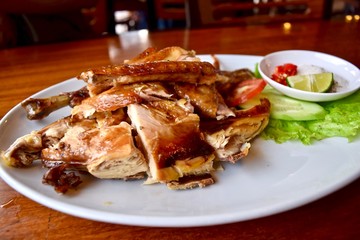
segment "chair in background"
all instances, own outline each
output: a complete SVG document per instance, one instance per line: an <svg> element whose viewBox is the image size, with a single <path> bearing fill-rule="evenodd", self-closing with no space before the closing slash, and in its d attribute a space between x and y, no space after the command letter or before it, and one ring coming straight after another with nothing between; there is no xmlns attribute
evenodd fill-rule
<svg viewBox="0 0 360 240"><path fill-rule="evenodd" d="M191 28L208 27L214 26L235 25L261 24L277 22L292 21L311 19L320 19L325 17L326 0L241 0L186 0L187 26Z"/></svg>
<svg viewBox="0 0 360 240"><path fill-rule="evenodd" d="M185 0L154 0L155 9L157 18L164 19L170 19L185 20Z"/></svg>
<svg viewBox="0 0 360 240"><path fill-rule="evenodd" d="M160 29L176 27L176 23L180 26L185 26L186 21L185 4L185 0L153 0L156 18L158 22L158 28Z"/></svg>
<svg viewBox="0 0 360 240"><path fill-rule="evenodd" d="M43 44L80 39L92 38L101 36L106 24L98 13L101 9L105 10L105 0L81 0L77 1L51 0L46 1L30 0L0 0L0 48L5 48L37 44Z"/></svg>
<svg viewBox="0 0 360 240"><path fill-rule="evenodd" d="M332 12L334 16L338 18L340 17L341 18L348 15L349 16L359 16L360 14L360 0L331 0L333 1L333 5Z"/></svg>
<svg viewBox="0 0 360 240"><path fill-rule="evenodd" d="M139 26L135 26L139 24L147 26L141 26L142 27L152 29L156 28L156 19L151 12L153 8L151 1L141 0L106 0L107 4L107 12L106 16L108 24L108 30L107 28L108 33L112 34L116 34L120 33L116 31L116 25L127 25L129 31L130 30L137 29ZM119 12L127 13L128 17L122 17L122 19L116 16ZM131 22L136 22L135 25Z"/></svg>

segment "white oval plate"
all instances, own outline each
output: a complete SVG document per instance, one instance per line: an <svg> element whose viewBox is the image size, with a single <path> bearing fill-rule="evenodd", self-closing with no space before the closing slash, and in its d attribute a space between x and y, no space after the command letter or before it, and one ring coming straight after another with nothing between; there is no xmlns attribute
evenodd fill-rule
<svg viewBox="0 0 360 240"><path fill-rule="evenodd" d="M254 141L249 155L245 160L234 165L225 163L225 171L216 173L217 183L206 188L181 191L168 190L165 185L142 185L143 181L99 180L88 176L83 178L83 182L77 191L71 191L65 195L60 195L55 192L52 187L41 183L44 170L39 165L25 169L19 169L7 167L2 163L0 167L0 175L4 181L20 193L37 202L50 208L72 215L93 220L112 223L132 225L173 227L204 226L242 221L271 215L295 208L320 198L339 189L357 178L360 174L360 138L349 144L345 138L332 138L324 141L320 141L310 146L305 146L300 143L290 142L278 144L260 139ZM0 149L5 150L17 138L34 130L38 129L60 118L69 114L69 109L65 108L54 113L44 120L38 121L28 121L23 110L18 104L0 121ZM256 62L260 61L262 57L238 55L218 55L222 69L231 70L244 67L253 69ZM64 91L71 91L79 88L83 85L78 80L72 79L54 86L34 95L34 97L48 97ZM212 61L211 56L201 56L206 60Z"/></svg>
<svg viewBox="0 0 360 240"><path fill-rule="evenodd" d="M360 88L360 71L357 67L343 59L327 54L319 52L302 50L287 50L283 51L275 52L265 56L259 63L259 71L264 80L273 87L287 96L302 100L317 102L331 101L340 99L350 95ZM334 74L334 79L337 84L337 91L333 93L319 93L304 91L285 86L271 79L271 76L277 66L285 64L286 63L291 63L297 65L312 65L320 67Z"/></svg>

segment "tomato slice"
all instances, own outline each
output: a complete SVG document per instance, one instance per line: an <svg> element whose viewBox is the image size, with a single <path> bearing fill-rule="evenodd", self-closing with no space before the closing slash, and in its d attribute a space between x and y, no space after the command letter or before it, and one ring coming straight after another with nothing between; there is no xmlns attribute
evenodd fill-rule
<svg viewBox="0 0 360 240"><path fill-rule="evenodd" d="M289 63L286 63L286 64L278 66L275 68L274 72L271 77L272 77L272 79L282 84L287 86L287 84L286 80L288 76L293 76L297 74L297 66L293 64Z"/></svg>
<svg viewBox="0 0 360 240"><path fill-rule="evenodd" d="M264 88L266 86L266 82L262 79L259 79L255 78L253 79L245 80L240 82L234 90L229 98L228 104L230 107L234 107L245 102L259 94Z"/></svg>

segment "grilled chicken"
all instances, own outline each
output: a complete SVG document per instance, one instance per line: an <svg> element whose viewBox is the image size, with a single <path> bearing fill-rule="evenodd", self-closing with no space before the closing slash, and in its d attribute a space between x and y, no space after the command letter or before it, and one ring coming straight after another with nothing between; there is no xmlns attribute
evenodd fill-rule
<svg viewBox="0 0 360 240"><path fill-rule="evenodd" d="M46 161L62 161L73 164L83 164L91 174L99 178L117 178L124 179L131 178L140 174L144 175L148 168L147 163L140 150L135 147L130 126L127 122L122 122L118 125L108 126L99 128L73 127L69 129L59 143L52 147L48 148L42 150L42 159Z"/></svg>
<svg viewBox="0 0 360 240"><path fill-rule="evenodd" d="M9 166L18 167L26 167L31 165L34 162L32 161L41 159L41 153L42 149L55 144L62 138L69 127L70 118L66 117L55 122L49 125L38 131L32 131L31 133L21 137L16 140L6 151L2 152L2 157Z"/></svg>
<svg viewBox="0 0 360 240"><path fill-rule="evenodd" d="M7 150L2 153L2 157L8 165L15 167L28 167L36 160L41 160L44 166L51 168L44 176L43 182L53 185L57 191L64 193L69 188L75 187L82 181L71 171L76 170L86 171L98 178L136 179L147 177L146 183L164 183L171 189L186 189L196 187L203 187L214 183L213 174L219 161L236 162L247 155L251 145L250 141L258 135L268 125L270 102L264 98L259 105L247 110L238 110L227 105L229 94L239 82L253 77L252 73L244 69L232 72L223 72L206 62L200 62L193 51L187 51L178 47L170 47L159 50L150 48L121 65L88 70L80 74L78 78L88 83L86 88L73 92L46 99L33 99L22 103L31 119L38 119L63 106L69 105L73 108L70 115L51 124L42 129L19 138Z"/></svg>
<svg viewBox="0 0 360 240"><path fill-rule="evenodd" d="M101 93L90 98L84 100L81 105L76 105L72 111L72 115L80 114L86 117L96 112L104 112L115 111L123 108L133 103L140 103L144 101L150 101L162 99L168 99L172 97L172 93L167 90L161 83L154 82L150 83L138 83L134 84L124 85L113 87Z"/></svg>
<svg viewBox="0 0 360 240"><path fill-rule="evenodd" d="M88 84L87 87L92 96L100 93L114 86L132 83L145 82L162 81L171 82L169 81L182 82L201 83L210 84L214 82L218 76L217 75L217 70L209 62L201 62L199 58L196 57L194 51L187 51L179 47L168 47L158 51L154 48L148 48L142 53L132 59L124 61L124 64L115 66L110 66L93 69L83 72L77 78L84 81Z"/></svg>
<svg viewBox="0 0 360 240"><path fill-rule="evenodd" d="M189 100L191 104L195 107L199 115L203 118L223 119L231 116L235 116L234 112L226 105L222 97L218 92L214 84L210 85L198 85L186 83L176 83L174 87L176 93L181 97Z"/></svg>
<svg viewBox="0 0 360 240"><path fill-rule="evenodd" d="M6 160L8 165L16 167L25 167L31 165L32 161L40 159L47 163L49 167L64 163L77 167L82 170L87 170L93 175L99 178L116 178L127 179L136 176L137 179L140 173L144 176L148 168L146 160L143 156L139 149L135 146L130 125L123 121L117 125L98 127L97 121L85 119L81 121L71 122L74 120L69 118L64 118L50 125L39 131L35 131L30 134L20 138L6 151L3 154L3 158ZM51 162L55 163L52 166Z"/></svg>
<svg viewBox="0 0 360 240"><path fill-rule="evenodd" d="M85 87L73 92L62 93L57 96L53 96L48 98L40 99L34 98L30 98L22 102L21 105L27 112L27 118L31 120L35 120L42 119L48 116L52 112L57 110L63 107L68 106L73 107L80 104L83 99L89 97L88 91L86 87Z"/></svg>
<svg viewBox="0 0 360 240"><path fill-rule="evenodd" d="M174 102L168 101L160 101L145 105L141 104L132 104L128 106L128 114L138 134L144 152L149 162L150 176L148 183L158 182L167 183L172 181L176 181L180 178L187 175L201 175L205 173L209 173L213 171L214 150L204 139L199 129L200 119L198 115L186 112Z"/></svg>
<svg viewBox="0 0 360 240"><path fill-rule="evenodd" d="M86 82L91 97L92 96L98 94L114 86L128 84L132 83L160 81L165 81L184 82L204 84L211 84L216 81L217 73L216 69L211 64L207 62L174 61L173 61L160 61L156 62L150 62L132 65L126 64L113 66L109 66L96 69L92 69L81 73L78 78Z"/></svg>
<svg viewBox="0 0 360 240"><path fill-rule="evenodd" d="M200 59L196 56L195 51L188 51L182 48L176 46L172 46L162 49L158 50L155 48L149 48L132 59L123 61L126 64L136 64L149 62L162 61L200 61Z"/></svg>
<svg viewBox="0 0 360 240"><path fill-rule="evenodd" d="M235 111L236 116L221 120L215 121L213 120L201 122L201 131L206 135L206 140L215 150L216 156L218 160L223 161L235 162L248 155L251 144L248 142L261 133L267 125L269 120L270 102L266 99L262 99L261 104L247 110L239 110Z"/></svg>

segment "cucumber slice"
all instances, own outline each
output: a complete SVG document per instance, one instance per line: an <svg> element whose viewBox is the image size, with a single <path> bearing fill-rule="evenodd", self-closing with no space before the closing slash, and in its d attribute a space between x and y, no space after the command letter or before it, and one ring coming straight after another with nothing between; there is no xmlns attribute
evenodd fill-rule
<svg viewBox="0 0 360 240"><path fill-rule="evenodd" d="M265 91L254 98L239 106L242 108L249 108L256 105L260 103L260 98L266 98L270 100L271 106L270 117L274 119L286 120L293 121L303 121L323 119L327 113L323 107L316 103L309 102L298 100L279 94L274 93L274 91Z"/></svg>
<svg viewBox="0 0 360 240"><path fill-rule="evenodd" d="M262 77L259 70L259 63L256 63L255 65L254 74L255 78L262 78Z"/></svg>

